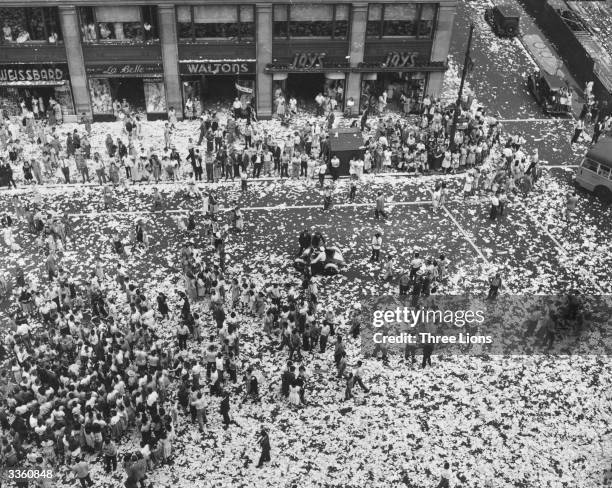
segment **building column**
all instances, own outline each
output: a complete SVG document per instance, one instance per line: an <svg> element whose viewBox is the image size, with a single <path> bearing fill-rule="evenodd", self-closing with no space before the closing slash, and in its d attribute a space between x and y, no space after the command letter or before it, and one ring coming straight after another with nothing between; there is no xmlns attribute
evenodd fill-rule
<svg viewBox="0 0 612 488"><path fill-rule="evenodd" d="M256 91L257 113L258 118L263 119L271 118L272 114L272 75L264 72L266 65L272 62L272 4L258 4L256 6L256 54L257 62Z"/></svg>
<svg viewBox="0 0 612 488"><path fill-rule="evenodd" d="M63 40L66 52L68 68L70 76L71 89L74 102L76 117L80 118L81 114L85 113L91 118L92 114L83 53L81 43L81 34L78 16L75 6L59 6L59 12L60 21L62 32Z"/></svg>
<svg viewBox="0 0 612 488"><path fill-rule="evenodd" d="M456 6L447 6L441 5L439 8L438 19L433 41L431 57L431 62L446 62L449 51L456 10ZM441 94L444 76L444 72L430 72L427 93L433 97L437 97Z"/></svg>
<svg viewBox="0 0 612 488"><path fill-rule="evenodd" d="M366 33L368 10L368 3L363 4L353 4L352 11L352 17L350 33L350 45L349 50L351 67L356 67L364 61L364 57L366 37ZM357 73L349 72L347 82L345 96L345 100L351 97L355 100L355 106L353 111L358 113L360 107L361 83L361 73Z"/></svg>
<svg viewBox="0 0 612 488"><path fill-rule="evenodd" d="M159 15L158 17L163 66L166 95L167 109L174 108L178 119L182 121L183 115L183 108L179 68L179 60L177 38L177 26L176 13L174 5L159 5L158 10Z"/></svg>

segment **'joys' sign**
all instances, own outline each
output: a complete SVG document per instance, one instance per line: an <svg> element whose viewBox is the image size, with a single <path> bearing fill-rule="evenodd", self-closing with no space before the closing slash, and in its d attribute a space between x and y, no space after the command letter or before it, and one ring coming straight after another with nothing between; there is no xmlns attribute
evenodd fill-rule
<svg viewBox="0 0 612 488"><path fill-rule="evenodd" d="M418 57L418 53L406 52L389 52L386 57L384 63L387 67L396 68L408 68L416 66L417 59Z"/></svg>
<svg viewBox="0 0 612 488"><path fill-rule="evenodd" d="M291 65L292 68L318 68L323 67L323 60L325 56L325 53L296 53L293 58Z"/></svg>

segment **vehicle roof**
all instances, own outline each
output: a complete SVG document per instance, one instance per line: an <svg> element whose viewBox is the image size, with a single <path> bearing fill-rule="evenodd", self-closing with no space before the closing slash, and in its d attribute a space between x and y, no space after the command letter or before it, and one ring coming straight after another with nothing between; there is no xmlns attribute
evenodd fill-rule
<svg viewBox="0 0 612 488"><path fill-rule="evenodd" d="M601 140L590 148L586 155L590 159L608 167L612 168L612 137L607 137Z"/></svg>
<svg viewBox="0 0 612 488"><path fill-rule="evenodd" d="M551 90L556 91L560 90L560 89L565 87L565 83L560 77L550 74L545 71L541 71L541 78L546 81Z"/></svg>
<svg viewBox="0 0 612 488"><path fill-rule="evenodd" d="M507 4L503 4L499 5L494 6L505 18L512 17L519 18L520 14L518 10L511 5Z"/></svg>

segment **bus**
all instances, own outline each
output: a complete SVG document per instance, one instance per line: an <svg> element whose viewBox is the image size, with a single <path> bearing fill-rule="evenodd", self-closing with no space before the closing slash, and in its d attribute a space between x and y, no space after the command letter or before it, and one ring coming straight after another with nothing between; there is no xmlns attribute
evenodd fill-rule
<svg viewBox="0 0 612 488"><path fill-rule="evenodd" d="M593 193L605 202L612 202L612 137L608 137L603 139L590 148L579 167L575 179L576 183L581 187Z"/></svg>

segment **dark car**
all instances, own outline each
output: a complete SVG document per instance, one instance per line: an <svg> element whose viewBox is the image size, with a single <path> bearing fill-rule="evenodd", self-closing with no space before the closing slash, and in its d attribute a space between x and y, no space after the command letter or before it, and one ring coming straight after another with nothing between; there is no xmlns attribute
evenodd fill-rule
<svg viewBox="0 0 612 488"><path fill-rule="evenodd" d="M533 95L539 105L541 105L545 114L554 116L565 115L570 115L572 110L567 83L559 77L543 72L536 72L528 75L527 84L528 89Z"/></svg>
<svg viewBox="0 0 612 488"><path fill-rule="evenodd" d="M520 13L513 7L509 5L499 5L486 9L485 14L485 20L491 25L494 32L501 37L513 37L519 34L519 25Z"/></svg>

